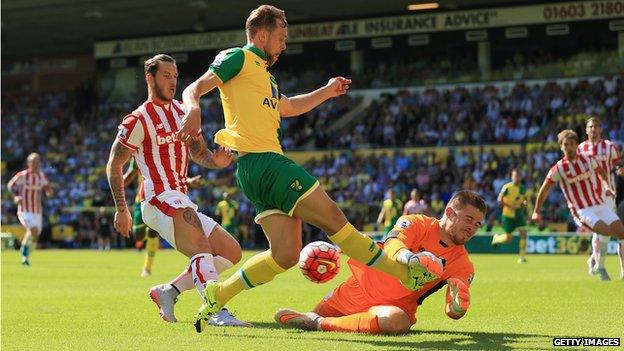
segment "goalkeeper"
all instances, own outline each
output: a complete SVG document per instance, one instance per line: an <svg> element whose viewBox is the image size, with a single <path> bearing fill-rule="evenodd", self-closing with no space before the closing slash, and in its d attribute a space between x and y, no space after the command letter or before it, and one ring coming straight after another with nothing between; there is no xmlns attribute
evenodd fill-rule
<svg viewBox="0 0 624 351"><path fill-rule="evenodd" d="M447 285L445 312L449 318L458 319L464 316L470 304L469 288L474 274L474 269L464 245L476 232L483 222L486 210L484 200L475 192L462 190L456 193L449 202L440 220L422 215L408 215L400 217L389 234L383 248L387 255L400 261L409 251L421 256L427 256L441 259L445 266L443 275L439 278L429 282L416 292L404 287L399 280L387 274L370 268L352 259L348 261L352 274L348 279L327 295L315 308L313 312L303 313L288 309L277 310L275 320L282 326L311 330L389 334L407 333L416 322L416 310L428 296Z"/></svg>

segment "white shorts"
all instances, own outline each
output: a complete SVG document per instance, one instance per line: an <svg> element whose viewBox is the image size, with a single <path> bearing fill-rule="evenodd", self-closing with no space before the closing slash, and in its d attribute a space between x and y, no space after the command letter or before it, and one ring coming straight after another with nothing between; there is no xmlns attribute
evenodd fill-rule
<svg viewBox="0 0 624 351"><path fill-rule="evenodd" d="M610 196L604 195L603 198L605 202L605 205L611 209L615 213L617 213L617 207L615 202L615 198L612 196Z"/></svg>
<svg viewBox="0 0 624 351"><path fill-rule="evenodd" d="M189 207L193 208L196 212L202 224L204 235L208 237L217 224L213 219L197 211L198 206L191 201L187 195L177 191L169 191L152 198L149 202L145 201L141 202L141 208L143 220L146 225L159 233L159 235L175 248L176 248L174 232L173 215L175 209Z"/></svg>
<svg viewBox="0 0 624 351"><path fill-rule="evenodd" d="M576 211L576 215L574 219L577 225L581 226L585 225L593 228L596 224L600 220L604 222L608 225L614 222L619 220L619 218L614 210L606 204L602 204L600 205L587 207Z"/></svg>
<svg viewBox="0 0 624 351"><path fill-rule="evenodd" d="M29 229L33 228L37 228L40 235L42 228L42 214L40 213L22 212L18 212L17 215L20 222L25 228Z"/></svg>

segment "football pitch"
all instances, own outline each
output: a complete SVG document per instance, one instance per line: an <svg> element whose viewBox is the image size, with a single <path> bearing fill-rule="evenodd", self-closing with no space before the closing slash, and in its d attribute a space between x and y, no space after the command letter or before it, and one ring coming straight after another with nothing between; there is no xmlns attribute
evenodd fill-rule
<svg viewBox="0 0 624 351"><path fill-rule="evenodd" d="M243 293L230 302L229 307L239 318L252 322L255 328L208 327L201 335L196 333L192 324L193 316L201 301L195 290L182 293L176 306L177 324L167 324L161 320L154 304L148 299L147 291L151 286L169 281L185 267L187 260L180 254L171 250L158 252L151 277L139 278L144 255L131 250L107 252L85 251L37 250L32 256L32 267L21 267L18 252L3 250L1 257L1 318L1 350L194 350L445 350L450 349L473 350L542 350L553 349L552 337L624 337L624 281L619 281L619 268L616 255L607 257L607 267L614 281L604 282L587 275L584 255L572 256L560 255L528 256L528 264L518 265L513 255L471 255L476 272L471 291L471 306L466 316L458 321L450 319L443 314L445 289L439 291L427 299L417 312L418 321L409 334L400 336L380 336L339 333L308 332L279 328L273 320L273 313L281 306L305 311L310 309L327 293L348 275L343 256L343 269L338 277L326 284L318 285L307 281L295 267L268 284ZM557 347L558 350L578 350L583 348ZM229 269L221 277L232 274L236 269ZM245 252L244 260L254 253Z"/></svg>

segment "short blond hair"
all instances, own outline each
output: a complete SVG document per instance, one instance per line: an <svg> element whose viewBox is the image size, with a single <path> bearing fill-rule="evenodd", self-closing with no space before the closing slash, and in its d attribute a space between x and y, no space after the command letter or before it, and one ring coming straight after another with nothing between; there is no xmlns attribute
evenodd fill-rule
<svg viewBox="0 0 624 351"><path fill-rule="evenodd" d="M253 38L258 31L262 29L265 29L271 32L276 29L278 25L286 28L288 25L284 11L271 5L262 5L252 11L246 21L246 33L248 38ZM281 25L278 21L282 21Z"/></svg>
<svg viewBox="0 0 624 351"><path fill-rule="evenodd" d="M577 133L570 129L568 129L561 131L558 135L558 141L559 145L563 145L563 144L566 140L570 139L574 140L577 144L579 143L579 139Z"/></svg>

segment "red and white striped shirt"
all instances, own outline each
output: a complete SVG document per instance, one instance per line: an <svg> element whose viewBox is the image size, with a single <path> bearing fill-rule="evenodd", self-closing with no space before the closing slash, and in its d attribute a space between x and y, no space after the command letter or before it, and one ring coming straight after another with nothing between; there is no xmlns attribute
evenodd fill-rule
<svg viewBox="0 0 624 351"><path fill-rule="evenodd" d="M17 173L8 183L8 189L13 193L13 187L18 186L18 196L21 196L22 200L18 205L18 212L25 212L38 214L42 212L42 190L49 191L49 181L43 172L32 172L27 169Z"/></svg>
<svg viewBox="0 0 624 351"><path fill-rule="evenodd" d="M553 183L558 181L565 197L572 215L577 216L577 211L587 207L599 205L604 203L598 186L599 180L596 170L600 167L593 158L577 153L575 160L571 161L565 157L557 162L549 171L546 180Z"/></svg>
<svg viewBox="0 0 624 351"><path fill-rule="evenodd" d="M615 191L616 187L614 171L615 167L621 160L618 148L614 143L609 140L601 139L598 143L594 144L587 140L581 143L578 148L578 151L584 155L594 157L597 162L607 174L607 182L610 188Z"/></svg>
<svg viewBox="0 0 624 351"><path fill-rule="evenodd" d="M148 100L124 119L119 128L117 136L120 143L135 151L134 158L144 179L141 200L149 200L167 191L179 191L186 194L187 190L186 180L189 154L188 145L179 141L176 136L184 116L183 105L175 100L166 106L154 101Z"/></svg>

